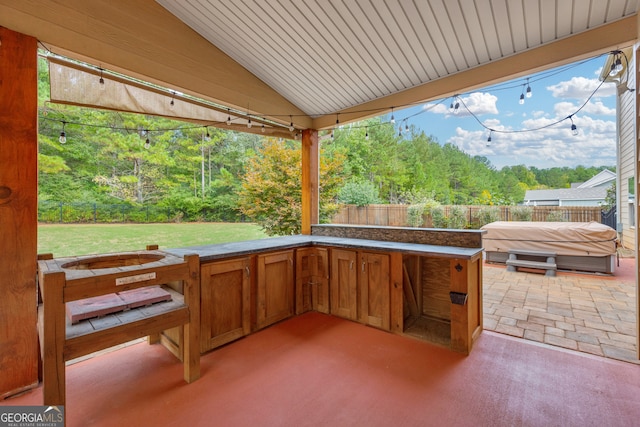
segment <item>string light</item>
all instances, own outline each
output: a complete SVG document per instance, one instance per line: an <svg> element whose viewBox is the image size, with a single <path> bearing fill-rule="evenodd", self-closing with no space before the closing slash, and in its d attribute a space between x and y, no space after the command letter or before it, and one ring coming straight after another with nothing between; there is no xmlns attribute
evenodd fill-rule
<svg viewBox="0 0 640 427"><path fill-rule="evenodd" d="M579 135L577 128L570 115L565 118L535 129L510 130L495 130L497 132L508 133L529 132L536 131L553 126L569 118L572 122L571 130L574 135ZM469 115L473 117L484 127L488 129L469 109L458 95L454 95L450 103L449 110L455 114L459 114L461 105L464 106ZM624 70L621 58L624 52L618 51L611 51L606 54L614 56L611 69L616 74ZM524 97L528 98L532 96L532 92L529 78L527 78L525 84L518 84L522 88L520 100ZM535 77L534 82L549 77L563 71L580 65L587 61L585 61L565 67L561 71L556 70L546 73L544 77ZM596 92L604 82L601 82L584 104L572 114L575 114L581 110L595 94ZM82 126L92 126L124 130L131 130L124 128L119 128L111 126L102 126L83 123L75 123ZM396 121L395 114L395 106L392 105L390 122L394 125ZM153 130L159 132L173 130L181 130L190 128L182 126L174 129L165 129ZM232 120L230 113L230 108L227 108L228 114L226 124L231 126ZM100 84L104 85L103 69L99 68L100 74ZM289 114L290 120L289 131L295 130L292 118ZM419 112L409 116L411 117L425 112L432 108L424 108ZM58 121L60 119L50 119L46 117L46 109L42 114L42 119L54 120ZM501 86L491 90L503 90L509 88L506 86ZM336 113L336 128L339 124L339 113ZM363 110L357 112L379 111L379 109L373 109L371 110ZM369 139L368 127L365 133L365 138ZM431 105L438 105L445 100L441 100ZM249 118L246 127L250 127L251 119ZM264 132L265 127L263 123L260 129ZM171 90L171 94L175 97L176 92ZM63 122L63 134L65 129L64 125L69 122ZM408 123L405 123L405 132L408 127ZM399 129L399 135L402 135L402 129ZM333 139L334 133L332 129L331 134ZM494 130L492 129L489 136L491 139L491 134ZM401 120L406 122L407 117ZM64 135L64 140L66 143L66 135ZM405 106L416 105L413 103ZM358 126L349 128L357 129ZM172 98L171 106L174 103ZM378 125L383 125L386 123L381 123Z"/></svg>
<svg viewBox="0 0 640 427"><path fill-rule="evenodd" d="M148 150L149 149L151 145L150 143L149 130L145 130L146 138L144 145L144 148Z"/></svg>
<svg viewBox="0 0 640 427"><path fill-rule="evenodd" d="M252 122L250 118L249 118L247 122L247 128L251 128L252 126Z"/></svg>
<svg viewBox="0 0 640 427"><path fill-rule="evenodd" d="M65 144L67 141L65 130L65 126L67 122L63 121L62 122L62 129L59 137L59 141L61 144Z"/></svg>
<svg viewBox="0 0 640 427"><path fill-rule="evenodd" d="M265 126L263 123L261 127L261 132L264 133L265 133Z"/></svg>
<svg viewBox="0 0 640 427"><path fill-rule="evenodd" d="M175 91L171 91L172 97L170 101L170 106L173 107L174 105Z"/></svg>
<svg viewBox="0 0 640 427"><path fill-rule="evenodd" d="M205 127L205 129L204 140L208 142L209 141L211 140L210 133L209 135L208 127Z"/></svg>
<svg viewBox="0 0 640 427"><path fill-rule="evenodd" d="M525 97L524 93L521 93L519 100L519 104L522 105L525 103Z"/></svg>
<svg viewBox="0 0 640 427"><path fill-rule="evenodd" d="M368 126L365 131L365 140L369 140Z"/></svg>
<svg viewBox="0 0 640 427"><path fill-rule="evenodd" d="M409 132L409 128L408 123L405 123L405 132L407 133Z"/></svg>
<svg viewBox="0 0 640 427"><path fill-rule="evenodd" d="M487 144L485 145L489 146L491 145L492 139L492 135L493 129L490 129L489 135L487 139Z"/></svg>

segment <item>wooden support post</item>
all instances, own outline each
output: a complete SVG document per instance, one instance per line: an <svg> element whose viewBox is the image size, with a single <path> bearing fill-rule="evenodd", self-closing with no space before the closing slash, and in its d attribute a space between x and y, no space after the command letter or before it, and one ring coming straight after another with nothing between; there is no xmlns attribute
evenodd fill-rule
<svg viewBox="0 0 640 427"><path fill-rule="evenodd" d="M317 130L307 129L302 132L302 159L301 163L302 171L302 176L301 180L302 188L302 202L301 233L307 235L311 234L311 224L319 224L319 151L318 134Z"/></svg>
<svg viewBox="0 0 640 427"><path fill-rule="evenodd" d="M200 326L200 264L198 255L188 255L184 257L189 266L189 279L184 282L184 298L189 307L190 314L189 323L184 326L183 354L184 378L187 383L191 383L200 377L200 338L199 334Z"/></svg>
<svg viewBox="0 0 640 427"><path fill-rule="evenodd" d="M0 398L37 386L38 382L38 357L36 289L37 229L37 100L37 39L0 27L0 229L2 233L0 244L0 323L0 357L2 363L2 374L0 378Z"/></svg>
<svg viewBox="0 0 640 427"><path fill-rule="evenodd" d="M66 334L65 313L64 309L63 290L66 278L63 271L47 273L40 272L39 280L43 285L42 294L43 302L42 364L43 386L43 404L51 406L65 405L65 368L64 351Z"/></svg>

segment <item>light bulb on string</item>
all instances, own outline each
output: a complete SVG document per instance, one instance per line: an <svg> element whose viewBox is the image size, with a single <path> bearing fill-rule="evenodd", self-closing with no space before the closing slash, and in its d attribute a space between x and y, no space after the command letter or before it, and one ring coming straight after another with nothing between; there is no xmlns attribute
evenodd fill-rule
<svg viewBox="0 0 640 427"><path fill-rule="evenodd" d="M100 68L100 77L99 79L100 89L103 90L105 89L105 81L103 77L103 70L104 69Z"/></svg>
<svg viewBox="0 0 640 427"><path fill-rule="evenodd" d="M62 129L60 134L59 139L60 144L65 144L67 141L65 130L66 121L62 121Z"/></svg>
<svg viewBox="0 0 640 427"><path fill-rule="evenodd" d="M145 130L146 139L144 144L144 148L148 150L149 149L151 145L150 142L149 131L147 130Z"/></svg>
<svg viewBox="0 0 640 427"><path fill-rule="evenodd" d="M170 107L173 107L174 105L175 91L171 91L172 95L172 97L170 101Z"/></svg>
<svg viewBox="0 0 640 427"><path fill-rule="evenodd" d="M486 144L488 148L491 144L492 140L492 134L493 130L491 128L489 134L489 135L487 139L487 144Z"/></svg>
<svg viewBox="0 0 640 427"><path fill-rule="evenodd" d="M521 93L519 100L519 104L522 105L525 103L525 97L524 93Z"/></svg>
<svg viewBox="0 0 640 427"><path fill-rule="evenodd" d="M247 128L251 128L252 126L252 122L250 118L249 118L247 122Z"/></svg>
<svg viewBox="0 0 640 427"><path fill-rule="evenodd" d="M205 127L205 129L204 140L208 142L209 141L211 140L210 133L209 135L208 127Z"/></svg>
<svg viewBox="0 0 640 427"><path fill-rule="evenodd" d="M409 132L409 128L408 123L405 123L405 132L407 133Z"/></svg>
<svg viewBox="0 0 640 427"><path fill-rule="evenodd" d="M390 120L391 124L395 124L395 120L394 113L393 114L394 107L391 107L391 118Z"/></svg>
<svg viewBox="0 0 640 427"><path fill-rule="evenodd" d="M230 111L228 108L228 117L226 121L227 126L228 125L231 125L231 120Z"/></svg>
<svg viewBox="0 0 640 427"><path fill-rule="evenodd" d="M452 101L449 107L449 110L452 114L454 111L454 105L453 101Z"/></svg>
<svg viewBox="0 0 640 427"><path fill-rule="evenodd" d="M264 133L265 133L265 126L263 123L261 127L261 132Z"/></svg>
<svg viewBox="0 0 640 427"><path fill-rule="evenodd" d="M460 103L458 100L455 104L453 111L454 114L458 114L459 112Z"/></svg>
<svg viewBox="0 0 640 427"><path fill-rule="evenodd" d="M529 84L528 79L527 80L526 97L529 98L533 97L532 96L532 90Z"/></svg>
<svg viewBox="0 0 640 427"><path fill-rule="evenodd" d="M573 120L572 116L569 116L569 118L571 122L571 131L573 136L577 136L579 133L577 127L573 121Z"/></svg>
<svg viewBox="0 0 640 427"><path fill-rule="evenodd" d="M295 128L294 129L293 119L292 121L292 117L290 114L290 120L289 131L292 132L293 132Z"/></svg>
<svg viewBox="0 0 640 427"><path fill-rule="evenodd" d="M622 71L623 69L622 62L620 56L617 57L615 65L616 65L616 70L618 73Z"/></svg>
<svg viewBox="0 0 640 427"><path fill-rule="evenodd" d="M365 140L369 140L369 137L368 128L366 128L365 133Z"/></svg>

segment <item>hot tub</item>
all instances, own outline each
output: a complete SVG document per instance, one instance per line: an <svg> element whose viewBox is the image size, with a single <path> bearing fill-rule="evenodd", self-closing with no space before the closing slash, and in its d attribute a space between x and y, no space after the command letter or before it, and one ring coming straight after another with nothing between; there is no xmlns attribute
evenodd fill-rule
<svg viewBox="0 0 640 427"><path fill-rule="evenodd" d="M487 262L504 263L508 258L508 250L513 249L519 249L557 253L556 262L558 269L612 274L615 268L617 232L609 226L594 222L554 222L498 221L486 225L481 228L485 233L482 238Z"/></svg>

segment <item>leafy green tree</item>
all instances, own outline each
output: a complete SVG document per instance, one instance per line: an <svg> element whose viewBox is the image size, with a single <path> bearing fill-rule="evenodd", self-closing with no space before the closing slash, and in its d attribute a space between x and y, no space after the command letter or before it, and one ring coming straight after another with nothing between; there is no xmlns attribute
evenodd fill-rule
<svg viewBox="0 0 640 427"><path fill-rule="evenodd" d="M248 163L238 200L240 209L244 214L258 223L268 235L288 235L300 233L301 221L301 152L299 143L292 141L279 141L270 137L258 151L256 156L251 158ZM329 214L328 210L332 209L331 201L335 196L337 185L333 181L341 177L342 160L336 155L323 166L323 156L321 156L320 179L323 190L320 194L320 218L326 218Z"/></svg>

